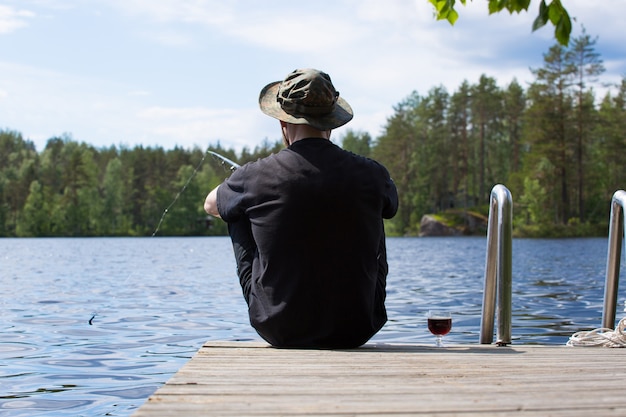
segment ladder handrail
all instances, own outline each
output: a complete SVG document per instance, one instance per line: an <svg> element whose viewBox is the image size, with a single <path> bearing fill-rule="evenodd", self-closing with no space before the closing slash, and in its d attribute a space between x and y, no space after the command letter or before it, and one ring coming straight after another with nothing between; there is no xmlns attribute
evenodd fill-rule
<svg viewBox="0 0 626 417"><path fill-rule="evenodd" d="M498 184L493 187L490 197L490 206L487 235L487 244L483 300L481 320L480 344L490 344L493 340L494 316L495 305L497 300L497 310L496 314L498 319L497 340L497 345L506 345L511 343L512 299L512 198L509 190L503 184Z"/></svg>
<svg viewBox="0 0 626 417"><path fill-rule="evenodd" d="M624 234L626 231L626 225L624 221L624 211L626 208L626 191L622 190L617 190L612 197L609 230L606 274L602 322L602 327L613 329L615 325L615 318L620 268L620 259Z"/></svg>

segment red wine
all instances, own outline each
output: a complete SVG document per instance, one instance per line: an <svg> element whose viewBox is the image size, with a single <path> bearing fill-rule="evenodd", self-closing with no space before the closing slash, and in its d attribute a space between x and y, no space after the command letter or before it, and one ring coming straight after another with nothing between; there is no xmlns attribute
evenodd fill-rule
<svg viewBox="0 0 626 417"><path fill-rule="evenodd" d="M451 330L452 324L452 319L448 317L449 318L439 318L436 317L432 318L428 318L428 328L431 333L435 335L446 335Z"/></svg>

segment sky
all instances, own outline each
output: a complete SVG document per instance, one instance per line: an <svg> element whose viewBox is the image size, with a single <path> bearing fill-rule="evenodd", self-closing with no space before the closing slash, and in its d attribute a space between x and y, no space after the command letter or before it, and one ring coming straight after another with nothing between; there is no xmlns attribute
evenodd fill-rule
<svg viewBox="0 0 626 417"><path fill-rule="evenodd" d="M529 11L511 15L507 12L488 16L487 0L457 1L459 19L454 26L434 18L432 5L426 0L319 0L313 1L263 0L0 0L0 129L16 131L42 151L50 137L65 137L97 147L126 146L205 148L217 144L237 151L280 140L279 122L263 114L258 107L258 93L268 82L279 81L296 68L317 68L328 73L339 93L353 106L354 120L332 133L335 141L348 131L365 132L375 138L381 134L395 107L414 91L425 97L432 88L443 86L452 95L465 80L474 85L482 74L493 77L503 89L514 79L525 87L534 79L530 69L543 66L543 56L555 42L551 25L532 33L532 23L538 11L539 0L532 0ZM602 96L626 76L626 32L623 19L626 14L626 0L562 0L574 21L572 37L580 36L583 28L593 38L606 70L596 90Z"/></svg>

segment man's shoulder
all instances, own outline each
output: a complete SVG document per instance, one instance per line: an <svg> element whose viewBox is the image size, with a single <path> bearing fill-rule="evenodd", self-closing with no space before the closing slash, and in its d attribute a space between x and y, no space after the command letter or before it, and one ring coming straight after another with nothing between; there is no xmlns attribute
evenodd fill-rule
<svg viewBox="0 0 626 417"><path fill-rule="evenodd" d="M350 155L352 161L356 164L361 164L369 166L374 169L386 171L386 168L381 163L374 159L346 150L341 150Z"/></svg>
<svg viewBox="0 0 626 417"><path fill-rule="evenodd" d="M286 149L283 149L277 152L249 162L244 165L248 170L253 170L261 168L278 164L281 159L284 158Z"/></svg>

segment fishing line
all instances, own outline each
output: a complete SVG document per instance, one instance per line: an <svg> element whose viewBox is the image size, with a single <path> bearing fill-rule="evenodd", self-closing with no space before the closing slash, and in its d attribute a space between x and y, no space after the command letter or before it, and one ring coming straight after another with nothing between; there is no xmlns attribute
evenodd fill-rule
<svg viewBox="0 0 626 417"><path fill-rule="evenodd" d="M193 179L203 164L206 158L209 154L216 158L225 169L227 164L231 173L241 166L240 165L225 157L217 153L210 150L207 150L204 154L192 173L182 187L178 192L173 200L165 209L162 214L157 226L151 236L151 237L155 237L159 230L167 214L172 207L177 201ZM98 314L100 309L97 309L88 321L89 325L93 325L93 321ZM131 272L121 284L123 287L126 283L132 275Z"/></svg>
<svg viewBox="0 0 626 417"><path fill-rule="evenodd" d="M187 188L192 179L193 179L205 160L207 155L211 151L207 151L207 153L204 153L203 156L190 176L181 189L176 195L172 202L167 206L163 212L161 217L153 233L152 233L151 237L155 237L159 230L162 223L170 208L176 203L178 199L181 195Z"/></svg>
<svg viewBox="0 0 626 417"><path fill-rule="evenodd" d="M176 203L178 199L181 195L187 188L189 184L195 176L204 162L208 153L215 157L220 161L222 166L225 166L226 164L230 165L230 171L233 171L239 167L240 165L221 155L208 149L184 185L172 201L163 212L158 224L151 237L154 237L158 232L163 221L165 217L168 213L170 208Z"/></svg>

